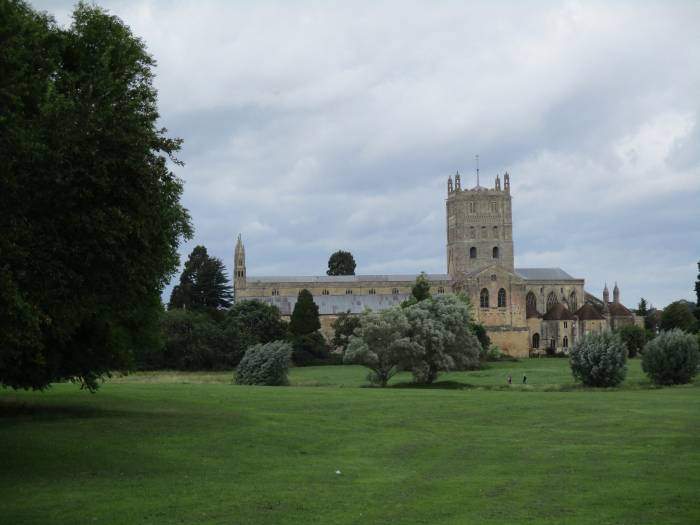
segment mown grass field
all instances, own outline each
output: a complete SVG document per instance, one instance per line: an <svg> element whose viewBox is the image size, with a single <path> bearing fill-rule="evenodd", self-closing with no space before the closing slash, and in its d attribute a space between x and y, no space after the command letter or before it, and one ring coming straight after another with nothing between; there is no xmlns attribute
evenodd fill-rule
<svg viewBox="0 0 700 525"><path fill-rule="evenodd" d="M56 385L43 394L0 390L0 523L68 523L355 524L415 523L446 524L661 524L700 523L700 387L696 385L659 389L648 388L637 361L632 362L626 383L620 389L586 390L574 386L566 360L545 359L497 364L483 371L445 374L435 389L408 388L408 375L396 378L391 389L362 388L366 371L356 366L292 369L290 387L244 387L231 385L231 373L176 373L136 374L111 380L93 396L70 384ZM507 374L513 374L513 386L504 385ZM529 385L519 384L526 373Z"/></svg>

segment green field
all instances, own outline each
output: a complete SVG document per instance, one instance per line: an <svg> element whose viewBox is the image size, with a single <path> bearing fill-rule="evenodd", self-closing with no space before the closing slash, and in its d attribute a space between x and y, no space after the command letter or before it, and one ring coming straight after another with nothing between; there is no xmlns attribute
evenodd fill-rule
<svg viewBox="0 0 700 525"><path fill-rule="evenodd" d="M0 390L0 523L77 523L356 524L415 523L438 524L651 524L700 523L700 384L660 389L649 388L636 361L631 363L628 379L621 389L583 390L572 383L566 359L542 359L496 364L483 371L445 374L435 389L410 388L408 375L399 376L388 389L362 388L366 371L356 366L292 369L290 387L245 387L231 385L231 373L177 373L137 374L108 381L95 396L78 390L77 385L60 384L41 394ZM514 386L505 385L506 375L513 374ZM523 373L528 375L529 385L520 385Z"/></svg>

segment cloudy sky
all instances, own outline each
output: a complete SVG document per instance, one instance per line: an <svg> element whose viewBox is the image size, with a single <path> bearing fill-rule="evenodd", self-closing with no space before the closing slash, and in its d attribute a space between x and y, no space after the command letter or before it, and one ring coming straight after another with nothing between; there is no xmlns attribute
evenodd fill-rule
<svg viewBox="0 0 700 525"><path fill-rule="evenodd" d="M357 273L445 272L445 182L459 168L466 185L474 185L474 154L481 156L482 184L507 169L512 176L516 266L558 266L586 281L588 291L599 295L605 281L620 283L623 302L634 306L641 295L660 306L679 298L692 299L700 248L700 3L694 2L392 2L251 2L103 0L100 4L123 19L145 42L158 63L156 74L163 125L185 141L177 174L185 181L184 203L192 215L197 235L181 250L185 256L195 244L203 244L232 270L235 236L241 231L246 246L248 275L304 275L325 273L328 256L337 249L351 250L358 263ZM69 23L72 0L33 1L64 24Z"/></svg>

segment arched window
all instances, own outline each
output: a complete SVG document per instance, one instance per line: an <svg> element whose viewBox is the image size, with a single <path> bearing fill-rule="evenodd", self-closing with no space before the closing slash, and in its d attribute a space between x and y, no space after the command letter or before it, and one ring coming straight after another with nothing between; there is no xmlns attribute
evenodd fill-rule
<svg viewBox="0 0 700 525"><path fill-rule="evenodd" d="M531 308L535 310L537 310L537 299L535 295L531 290L526 296L526 305Z"/></svg>
<svg viewBox="0 0 700 525"><path fill-rule="evenodd" d="M368 295L372 295L376 294L376 290L372 288L370 289L369 289L368 293L370 294Z"/></svg>
<svg viewBox="0 0 700 525"><path fill-rule="evenodd" d="M564 348L568 348L568 338L569 337L565 336L563 338L563 346Z"/></svg>
<svg viewBox="0 0 700 525"><path fill-rule="evenodd" d="M498 292L498 308L502 308L506 307L506 292L504 288L500 288Z"/></svg>
<svg viewBox="0 0 700 525"><path fill-rule="evenodd" d="M322 291L322 295L329 295L329 290L325 289Z"/></svg>
<svg viewBox="0 0 700 525"><path fill-rule="evenodd" d="M469 255L470 253L470 258L473 259L477 258L477 248L475 247L471 247L470 250Z"/></svg>
<svg viewBox="0 0 700 525"><path fill-rule="evenodd" d="M572 291L569 297L569 304L571 311L576 311L577 309L577 296L575 291Z"/></svg>
<svg viewBox="0 0 700 525"><path fill-rule="evenodd" d="M279 294L279 290L277 289L272 289L271 294L273 296L278 296Z"/></svg>
<svg viewBox="0 0 700 525"><path fill-rule="evenodd" d="M492 257L495 259L498 259L499 257L499 248L497 247L493 247L492 253Z"/></svg>
<svg viewBox="0 0 700 525"><path fill-rule="evenodd" d="M396 295L400 293L399 292L398 288L393 288L392 290L392 294Z"/></svg>
<svg viewBox="0 0 700 525"><path fill-rule="evenodd" d="M491 211L492 213L496 213L497 211L497 204L494 200L492 203L491 201Z"/></svg>
<svg viewBox="0 0 700 525"><path fill-rule="evenodd" d="M540 341L540 337L538 333L534 333L532 339L532 348L536 348L535 349L539 348Z"/></svg>
<svg viewBox="0 0 700 525"><path fill-rule="evenodd" d="M444 294L445 292L445 291L444 287L438 287L438 294Z"/></svg>
<svg viewBox="0 0 700 525"><path fill-rule="evenodd" d="M352 295L353 293L352 289L346 289L346 292L345 290L346 295Z"/></svg>
<svg viewBox="0 0 700 525"><path fill-rule="evenodd" d="M557 297L555 293L551 291L548 295L547 300L547 311L549 311L551 307L558 303Z"/></svg>
<svg viewBox="0 0 700 525"><path fill-rule="evenodd" d="M475 213L475 204L472 200L470 203L469 201L469 213Z"/></svg>
<svg viewBox="0 0 700 525"><path fill-rule="evenodd" d="M488 289L484 288L483 288L480 293L480 307L483 308L488 308L489 306L489 294Z"/></svg>

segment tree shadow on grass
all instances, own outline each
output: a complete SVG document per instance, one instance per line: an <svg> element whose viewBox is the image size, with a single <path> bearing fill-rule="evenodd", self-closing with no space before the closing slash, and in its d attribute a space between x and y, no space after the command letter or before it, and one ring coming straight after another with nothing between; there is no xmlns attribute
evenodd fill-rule
<svg viewBox="0 0 700 525"><path fill-rule="evenodd" d="M106 409L101 407L86 405L67 405L27 402L14 399L5 399L0 401L0 420L7 420L25 417L35 417L48 420L55 419L82 418L129 417L140 416L138 412L124 410ZM152 414L143 413L144 416L152 416Z"/></svg>
<svg viewBox="0 0 700 525"><path fill-rule="evenodd" d="M436 389L457 390L461 390L477 388L476 385L454 381L438 381L431 384L419 384L409 381L390 385L390 388L400 388L423 389Z"/></svg>

